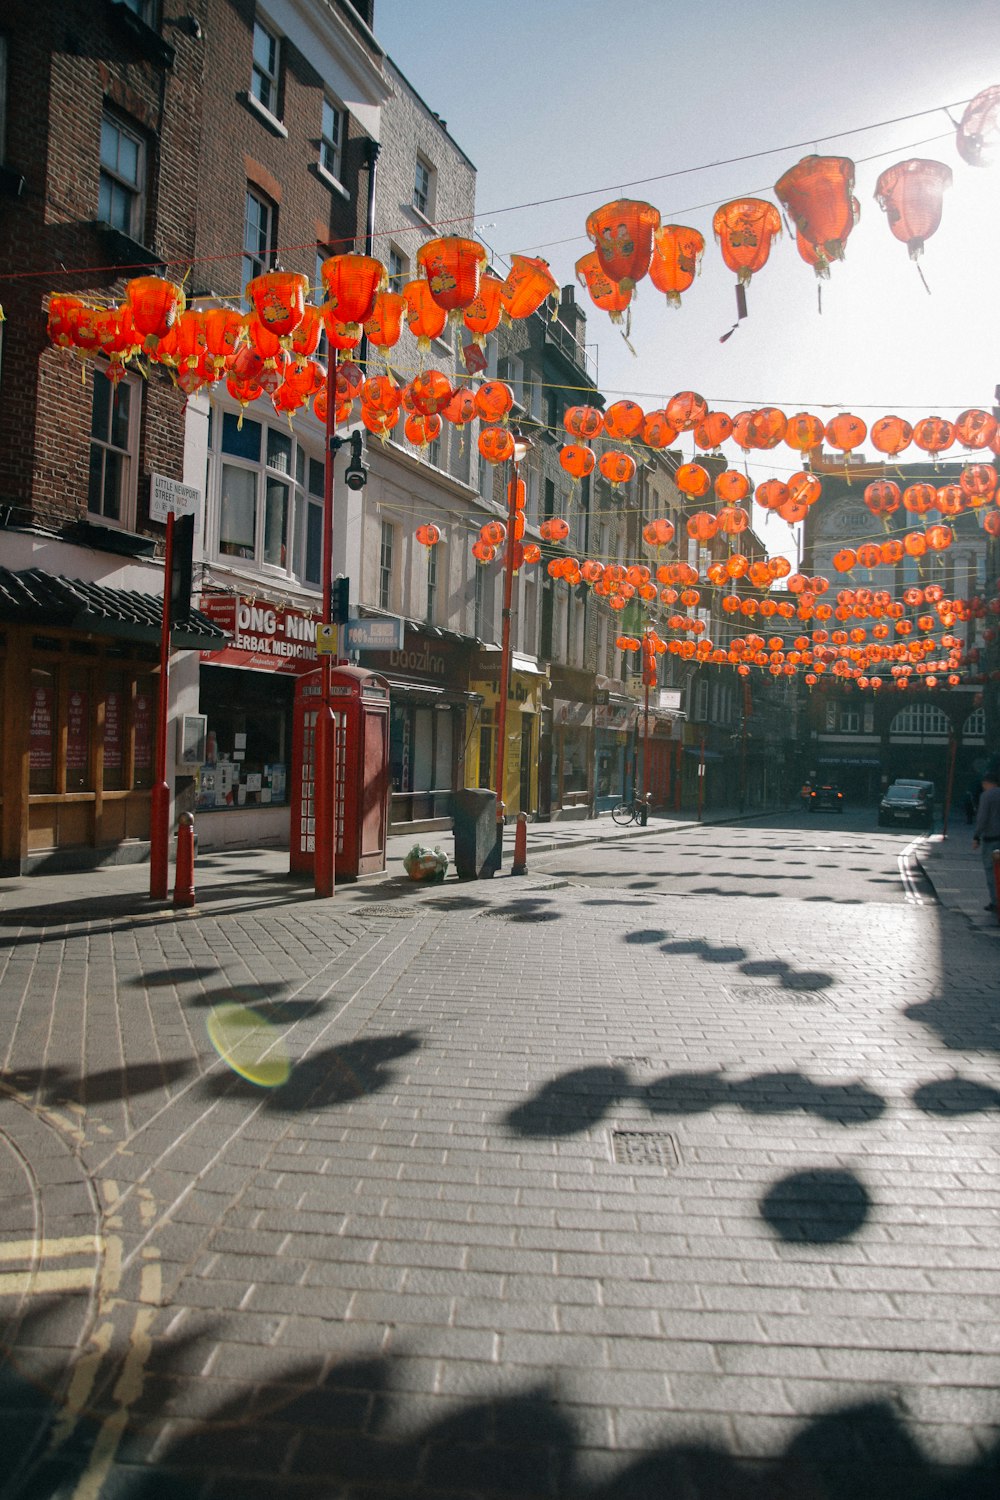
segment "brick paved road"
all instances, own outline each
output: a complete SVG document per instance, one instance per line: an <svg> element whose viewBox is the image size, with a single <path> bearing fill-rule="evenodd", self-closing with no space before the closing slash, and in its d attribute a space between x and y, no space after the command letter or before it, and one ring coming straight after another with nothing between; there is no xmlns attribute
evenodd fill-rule
<svg viewBox="0 0 1000 1500"><path fill-rule="evenodd" d="M41 1497L459 1497L728 1500L996 1500L1000 1320L996 945L962 918L904 897L896 866L901 840L801 822L791 835L749 826L635 840L599 871L593 850L561 850L535 863L528 878L434 888L370 884L323 904L261 884L258 910L221 900L182 917L49 910L32 926L8 911L0 989L3 1010L0 1288L10 1321L0 1389L4 1500ZM275 1068L290 1059L288 1081L268 1091L235 1074L209 1043L207 1024L235 1002L252 1008Z"/></svg>

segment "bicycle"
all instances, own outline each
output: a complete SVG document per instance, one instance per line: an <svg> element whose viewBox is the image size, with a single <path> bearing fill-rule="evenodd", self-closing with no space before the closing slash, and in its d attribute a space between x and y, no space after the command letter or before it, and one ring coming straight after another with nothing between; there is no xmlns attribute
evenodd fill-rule
<svg viewBox="0 0 1000 1500"><path fill-rule="evenodd" d="M633 823L640 824L644 823L644 815L648 815L647 804L640 798L635 798L628 802L624 802L612 808L611 815L617 825L626 826Z"/></svg>

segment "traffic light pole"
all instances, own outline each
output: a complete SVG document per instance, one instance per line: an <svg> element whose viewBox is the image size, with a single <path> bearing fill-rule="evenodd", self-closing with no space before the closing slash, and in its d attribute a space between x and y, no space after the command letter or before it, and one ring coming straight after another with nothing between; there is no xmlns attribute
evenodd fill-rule
<svg viewBox="0 0 1000 1500"><path fill-rule="evenodd" d="M335 769L335 723L331 700L332 660L330 654L324 654L321 666L321 698L316 720L314 762L315 787L314 888L316 897L329 898L334 894L335 878L336 812L334 783ZM332 597L334 466L334 458L339 442L336 436L336 382L338 352L331 347L328 365L326 395L322 570L322 618L325 625L333 624Z"/></svg>

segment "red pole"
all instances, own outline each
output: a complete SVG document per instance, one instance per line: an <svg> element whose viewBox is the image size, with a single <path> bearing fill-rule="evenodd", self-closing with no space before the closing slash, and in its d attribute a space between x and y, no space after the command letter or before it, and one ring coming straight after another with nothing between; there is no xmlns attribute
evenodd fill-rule
<svg viewBox="0 0 1000 1500"><path fill-rule="evenodd" d="M321 666L321 700L317 713L314 756L315 798L314 890L317 897L328 898L333 896L335 883L335 799L334 788L335 726L331 698L332 656L324 654ZM332 624L333 515L336 409L336 379L338 352L331 347L328 366L326 394L323 530L322 563L322 617L325 624Z"/></svg>
<svg viewBox="0 0 1000 1500"><path fill-rule="evenodd" d="M169 687L170 626L174 528L174 511L167 512L164 569L164 587L162 609L157 716L155 777L150 796L150 899L165 901L168 891L169 827L170 791L166 775Z"/></svg>
<svg viewBox="0 0 1000 1500"><path fill-rule="evenodd" d="M177 835L177 848L175 868L175 884L173 900L173 908L191 908L195 903L194 866L194 819L191 813L186 813L180 818Z"/></svg>
<svg viewBox="0 0 1000 1500"><path fill-rule="evenodd" d="M516 824L513 862L511 872L512 876L519 876L527 873L526 853L527 815L523 810L518 813Z"/></svg>
<svg viewBox="0 0 1000 1500"><path fill-rule="evenodd" d="M510 677L512 593L513 589L516 506L519 462L516 456L512 462L512 478L508 487L508 509L502 616L502 631L499 691L497 710L497 739L495 765L497 836L497 866L502 858L502 835L504 812L504 773L505 769L507 700Z"/></svg>

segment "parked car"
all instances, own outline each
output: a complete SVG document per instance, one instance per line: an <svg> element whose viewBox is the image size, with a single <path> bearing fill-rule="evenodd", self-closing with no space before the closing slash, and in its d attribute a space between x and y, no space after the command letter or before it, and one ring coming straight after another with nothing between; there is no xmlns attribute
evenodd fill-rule
<svg viewBox="0 0 1000 1500"><path fill-rule="evenodd" d="M935 786L934 782L926 779L908 778L897 778L892 786L913 786L921 788L926 792L928 802L932 807L935 799Z"/></svg>
<svg viewBox="0 0 1000 1500"><path fill-rule="evenodd" d="M878 826L916 826L927 829L931 827L933 819L932 803L925 785L897 782L888 788L881 799L878 816Z"/></svg>
<svg viewBox="0 0 1000 1500"><path fill-rule="evenodd" d="M808 805L808 809L811 813L821 810L843 812L844 798L840 788L832 784L817 785L811 789Z"/></svg>

